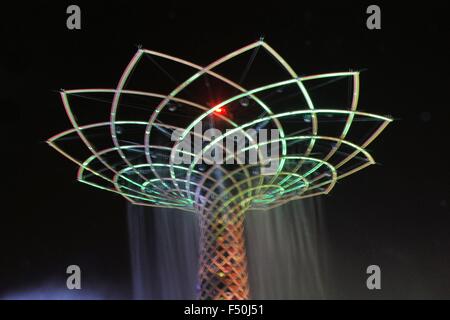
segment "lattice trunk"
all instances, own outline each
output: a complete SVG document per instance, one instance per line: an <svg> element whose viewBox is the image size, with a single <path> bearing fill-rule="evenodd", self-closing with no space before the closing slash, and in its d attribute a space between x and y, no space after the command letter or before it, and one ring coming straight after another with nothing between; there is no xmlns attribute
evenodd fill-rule
<svg viewBox="0 0 450 320"><path fill-rule="evenodd" d="M243 300L249 298L249 291L247 265L244 236L244 213L240 212L224 214L216 214L206 211L200 218L200 259L199 282L199 299L204 300Z"/></svg>

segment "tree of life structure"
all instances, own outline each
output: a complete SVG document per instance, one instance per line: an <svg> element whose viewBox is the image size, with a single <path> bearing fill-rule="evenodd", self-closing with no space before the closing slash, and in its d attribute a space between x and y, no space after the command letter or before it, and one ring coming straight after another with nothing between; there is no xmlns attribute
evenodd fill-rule
<svg viewBox="0 0 450 320"><path fill-rule="evenodd" d="M294 200L328 194L340 180L376 162L366 149L393 120L389 117L357 111L361 76L355 71L299 76L287 62L262 39L223 56L204 67L174 56L139 48L123 73L116 88L64 90L60 93L65 110L73 128L58 134L48 140L48 144L79 166L77 180L96 188L119 194L134 205L169 208L195 213L199 219L200 235L198 299L249 299L250 295L244 234L245 214L250 211L265 211ZM246 53L256 54L259 50L273 58L286 78L249 88L241 86L242 81L220 73L219 69ZM184 66L191 73L167 92L157 92L131 87L133 78L138 78L138 82L145 82L146 72L137 73L145 57ZM333 81L346 78L352 87L347 106L336 108L319 105L311 93L310 83ZM108 106L104 115L95 108L84 109L85 119L73 110L79 99L84 99ZM221 163L205 163L202 158L212 150L224 150L226 156ZM240 148L226 144L225 140L238 133L245 138ZM201 91L222 88L220 101L213 101ZM205 138L199 128L216 129L219 134ZM204 87L193 97L184 93L199 83ZM277 133L276 137L266 135L264 139L257 135L264 129ZM257 152L257 161L249 163L250 152ZM278 145L276 154L267 152L269 145ZM180 163L175 160L179 154L190 161ZM203 138L199 148L193 141L199 136ZM273 171L266 170L269 163L277 163ZM141 107L130 112L129 107L137 104ZM191 145L193 150L187 150L186 145ZM275 94L282 98L274 101ZM179 133L174 140L174 132Z"/></svg>

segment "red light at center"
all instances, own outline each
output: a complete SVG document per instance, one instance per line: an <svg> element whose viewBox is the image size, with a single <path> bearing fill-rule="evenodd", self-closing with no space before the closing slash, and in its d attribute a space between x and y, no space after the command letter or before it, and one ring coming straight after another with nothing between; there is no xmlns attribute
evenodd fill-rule
<svg viewBox="0 0 450 320"><path fill-rule="evenodd" d="M227 114L227 110L225 105L223 105L215 109L213 113L217 115L222 114L220 115L224 115ZM222 103L221 100L216 100L212 101L210 101L206 104L210 107L213 108L217 106Z"/></svg>

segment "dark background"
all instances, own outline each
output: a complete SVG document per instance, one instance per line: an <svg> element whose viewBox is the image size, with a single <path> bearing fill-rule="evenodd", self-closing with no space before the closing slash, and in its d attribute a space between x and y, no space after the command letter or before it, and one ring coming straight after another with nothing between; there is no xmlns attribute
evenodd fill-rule
<svg viewBox="0 0 450 320"><path fill-rule="evenodd" d="M360 108L378 114L392 114L396 120L370 148L379 164L361 172L339 184L332 194L323 198L331 258L329 298L450 298L450 233L448 148L449 92L448 72L449 54L445 45L449 37L448 9L441 4L428 2L418 5L413 2L394 5L378 3L382 10L382 30L369 31L365 26L367 3L354 2L314 5L304 1L248 4L218 1L195 5L166 1L162 3L126 1L77 3L82 8L82 31L71 31L66 28L66 7L73 3L41 1L33 4L2 5L0 65L1 113L2 205L0 211L0 297L33 290L65 290L66 266L76 264L82 266L84 297L131 298L131 284L125 202L121 198L75 182L77 168L46 145L44 141L52 135L70 127L57 93L58 88L115 87L125 66L136 51L136 45L179 56L203 65L232 50L254 41L262 35L301 75L368 68L362 75ZM382 291L367 291L365 268L371 264L381 265L382 273Z"/></svg>

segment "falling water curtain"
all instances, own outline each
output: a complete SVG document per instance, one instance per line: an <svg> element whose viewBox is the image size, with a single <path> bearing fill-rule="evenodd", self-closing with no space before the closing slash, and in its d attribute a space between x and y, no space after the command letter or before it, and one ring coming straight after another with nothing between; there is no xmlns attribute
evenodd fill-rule
<svg viewBox="0 0 450 320"><path fill-rule="evenodd" d="M251 295L252 299L323 299L327 297L326 279L327 268L326 232L320 199L314 198L289 203L281 207L263 212L248 212L246 219L246 242ZM133 284L133 298L138 299L195 299L197 295L198 251L199 234L197 216L176 210L142 207L128 204L128 217L131 265Z"/></svg>

